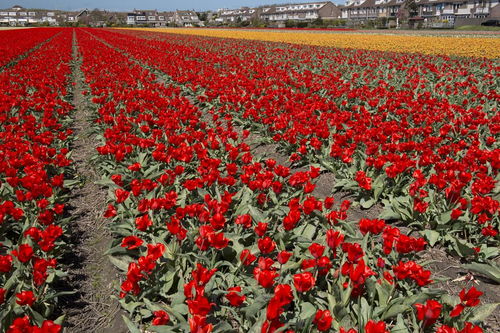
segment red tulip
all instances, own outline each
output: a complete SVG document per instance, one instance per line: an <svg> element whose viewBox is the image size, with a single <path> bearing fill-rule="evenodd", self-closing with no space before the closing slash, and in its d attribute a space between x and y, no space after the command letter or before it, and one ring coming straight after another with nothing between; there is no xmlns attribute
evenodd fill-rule
<svg viewBox="0 0 500 333"><path fill-rule="evenodd" d="M245 295L241 295L242 288L239 286L235 286L237 287L232 287L228 289L228 292L225 297L230 303L232 306L237 307L239 306L245 301L246 297Z"/></svg>
<svg viewBox="0 0 500 333"><path fill-rule="evenodd" d="M328 331L331 327L333 319L330 312L327 310L317 310L315 317L313 321L319 331Z"/></svg>
<svg viewBox="0 0 500 333"><path fill-rule="evenodd" d="M434 300L427 300L426 305L420 304L415 304L417 311L417 316L418 320L423 321L424 328L432 325L436 322L439 317L441 313L442 305L438 302Z"/></svg>
<svg viewBox="0 0 500 333"><path fill-rule="evenodd" d="M16 302L17 304L21 305L25 305L32 306L36 299L33 292L31 291L23 291L21 292L16 294L17 299Z"/></svg>
<svg viewBox="0 0 500 333"><path fill-rule="evenodd" d="M296 274L293 277L294 285L298 292L306 292L312 289L312 288L315 284L315 279L312 273L310 272L306 272L302 273Z"/></svg>
<svg viewBox="0 0 500 333"><path fill-rule="evenodd" d="M152 325L156 326L163 325L167 324L170 320L169 314L162 310L157 311L153 312L154 317L152 321Z"/></svg>

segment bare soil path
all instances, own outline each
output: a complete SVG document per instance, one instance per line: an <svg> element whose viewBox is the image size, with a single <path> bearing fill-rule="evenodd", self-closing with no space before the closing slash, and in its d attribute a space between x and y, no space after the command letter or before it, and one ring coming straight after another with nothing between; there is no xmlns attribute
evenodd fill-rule
<svg viewBox="0 0 500 333"><path fill-rule="evenodd" d="M94 153L97 141L90 133L90 113L89 104L81 93L84 88L84 81L80 66L81 62L75 33L73 39L73 55L74 65L73 80L74 84L73 101L75 107L73 128L76 138L72 146L74 164L76 169L76 178L81 180L81 186L74 191L70 204L74 218L71 233L73 237L74 255L68 260L69 268L68 282L78 292L74 295L66 298L61 306L66 316L64 332L74 333L87 332L111 332L115 333L128 332L125 324L122 319L122 314L118 300L112 296L117 294L116 290L120 283L119 274L105 253L109 249L112 237L106 226L106 222L102 215L105 209L106 192L95 183L99 178L90 162L91 157Z"/></svg>

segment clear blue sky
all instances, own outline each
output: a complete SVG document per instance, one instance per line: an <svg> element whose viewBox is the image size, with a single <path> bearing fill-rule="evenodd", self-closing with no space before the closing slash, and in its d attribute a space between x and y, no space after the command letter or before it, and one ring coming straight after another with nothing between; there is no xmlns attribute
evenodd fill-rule
<svg viewBox="0 0 500 333"><path fill-rule="evenodd" d="M283 3L312 2L315 0L301 0L297 1L283 0L235 0L231 1L227 0L0 0L0 9L9 8L15 5L19 5L28 8L40 8L70 10L75 10L85 8L91 9L96 8L119 11L127 11L135 8L142 9L153 9L169 11L179 9L212 10L216 10L219 8L237 8L243 6L250 6L248 7L270 4ZM346 1L331 0L335 3L343 3Z"/></svg>

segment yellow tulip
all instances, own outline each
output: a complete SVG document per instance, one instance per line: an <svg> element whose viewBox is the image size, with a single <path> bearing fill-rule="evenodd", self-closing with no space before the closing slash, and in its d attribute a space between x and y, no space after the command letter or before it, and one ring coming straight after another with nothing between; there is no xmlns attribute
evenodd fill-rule
<svg viewBox="0 0 500 333"><path fill-rule="evenodd" d="M178 28L134 28L134 30L142 30L168 33L194 35L211 37L258 40L274 42L280 42L342 48L386 51L412 53L434 54L452 56L500 58L500 39L496 37L456 36L438 36L377 34L373 33L340 32L296 31L283 30L277 31L222 29Z"/></svg>

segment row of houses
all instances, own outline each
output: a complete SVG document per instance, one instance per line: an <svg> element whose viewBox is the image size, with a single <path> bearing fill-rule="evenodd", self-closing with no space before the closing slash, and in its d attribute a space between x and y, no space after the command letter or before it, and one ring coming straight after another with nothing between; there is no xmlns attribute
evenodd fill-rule
<svg viewBox="0 0 500 333"><path fill-rule="evenodd" d="M325 20L336 19L342 19L348 21L366 21L385 18L387 19L394 18L412 17L413 20L437 21L447 21L452 23L458 18L471 19L500 18L500 9L499 0L414 0L414 12L410 13L405 0L347 0L347 4L338 6L330 2L300 3L253 8L245 7L237 9L219 9L215 21L224 24L258 20L266 22L282 23L290 20L295 21L313 21L319 19Z"/></svg>
<svg viewBox="0 0 500 333"><path fill-rule="evenodd" d="M385 18L395 18L408 16L413 16L414 20L432 21L440 20L452 23L459 19L469 19L500 18L500 9L499 0L415 0L414 13L410 14L409 9L404 6L405 0L348 0L345 6L341 7L341 18L354 21L364 21Z"/></svg>
<svg viewBox="0 0 500 333"><path fill-rule="evenodd" d="M45 24L54 26L75 23L79 22L85 24L96 26L103 26L109 23L133 25L144 25L161 27L169 25L190 26L202 26L203 24L195 11L183 11L179 10L172 12L162 12L155 10L138 10L136 9L131 12L110 12L103 10L94 10L90 11L86 9L74 12L67 11L36 9L27 9L17 5L7 9L0 9L0 26L21 26Z"/></svg>
<svg viewBox="0 0 500 333"><path fill-rule="evenodd" d="M203 22L199 18L195 11L183 10L179 10L172 12L162 12L155 10L139 10L135 9L134 11L127 13L127 19L126 21L127 25L145 25L159 27L171 25L184 26L204 26Z"/></svg>
<svg viewBox="0 0 500 333"><path fill-rule="evenodd" d="M38 9L26 9L17 5L7 9L0 9L0 25L19 26L23 26L33 24L39 24L58 25L62 22L76 22L88 14L88 10L83 10L75 12L67 12Z"/></svg>
<svg viewBox="0 0 500 333"><path fill-rule="evenodd" d="M339 7L329 1L324 2L305 3L278 5L254 8L243 7L239 9L219 9L217 17L215 21L223 24L249 21L256 20L261 20L267 22L282 22L290 20L299 21L313 21L317 19L335 19L340 17L341 12Z"/></svg>

